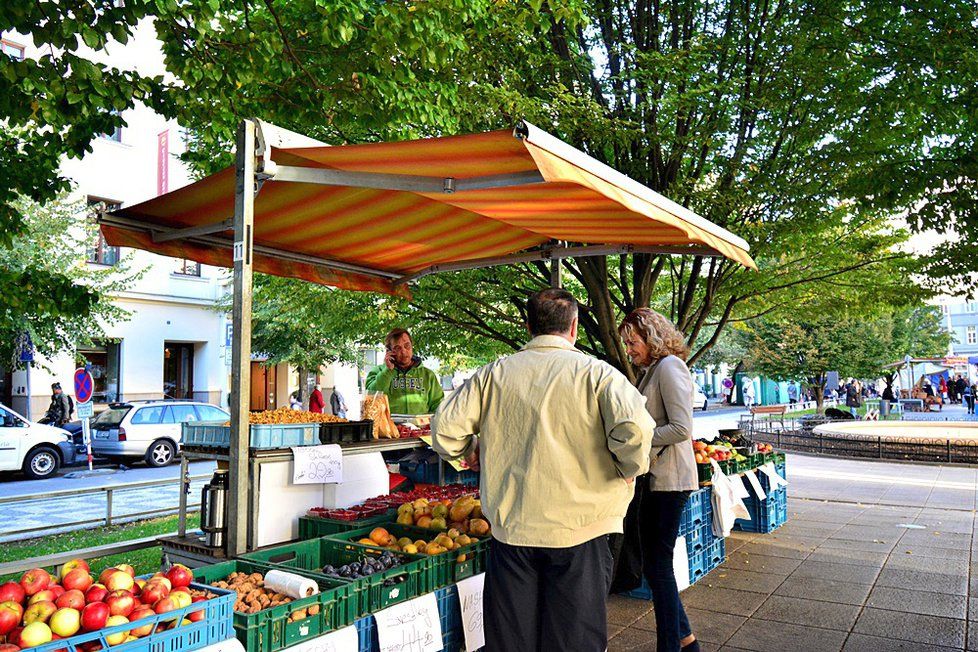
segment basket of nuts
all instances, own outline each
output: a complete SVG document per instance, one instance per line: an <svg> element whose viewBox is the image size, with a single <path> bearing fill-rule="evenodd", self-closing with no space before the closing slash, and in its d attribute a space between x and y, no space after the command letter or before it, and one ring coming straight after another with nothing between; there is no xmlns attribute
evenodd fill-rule
<svg viewBox="0 0 978 652"><path fill-rule="evenodd" d="M320 593L308 597L295 599L265 587L264 580L269 566L241 560L233 560L194 569L195 582L233 591L237 594L234 606L233 621L236 636L249 652L273 652L325 634L345 624L346 617L340 617L345 610L356 609L357 593L345 582L306 575L318 583Z"/></svg>

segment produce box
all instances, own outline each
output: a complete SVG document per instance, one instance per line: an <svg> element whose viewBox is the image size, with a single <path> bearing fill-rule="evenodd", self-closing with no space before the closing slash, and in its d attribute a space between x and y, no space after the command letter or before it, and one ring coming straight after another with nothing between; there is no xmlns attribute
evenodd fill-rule
<svg viewBox="0 0 978 652"><path fill-rule="evenodd" d="M254 425L250 426L250 440L249 447L253 449L271 449L320 444L319 435L319 424ZM182 424L182 445L197 446L229 448L231 427L223 422L190 422Z"/></svg>
<svg viewBox="0 0 978 652"><path fill-rule="evenodd" d="M311 515L299 518L299 540L313 539L388 522L393 518L389 510L384 510L382 513L367 517L357 517L359 512L348 510L335 510L339 511L347 511L353 516L353 520L348 519L345 514L338 514L331 518L324 518Z"/></svg>
<svg viewBox="0 0 978 652"><path fill-rule="evenodd" d="M464 634L462 630L461 609L456 586L449 586L435 591L438 607L442 634L443 648L444 652L458 652L464 648ZM375 619L371 616L356 621L355 625L358 631L359 645L359 652L379 652L380 649Z"/></svg>
<svg viewBox="0 0 978 652"><path fill-rule="evenodd" d="M490 541L489 537L483 537L477 541L454 550L431 555L421 555L430 562L429 583L422 588L426 592L448 585L484 571L486 567ZM394 524L386 524L381 526L396 538L406 537L414 541L421 539L429 543L438 535L447 531ZM347 544L362 546L358 541L369 537L374 528L369 527L337 534L329 537Z"/></svg>
<svg viewBox="0 0 978 652"><path fill-rule="evenodd" d="M753 494L748 498L744 502L752 519L736 519L734 529L750 532L768 533L783 525L787 520L787 487L781 487L776 491L768 493L764 501L760 500Z"/></svg>
<svg viewBox="0 0 978 652"><path fill-rule="evenodd" d="M369 547L327 538L321 538L271 548L242 555L243 559L285 569L299 569L305 571L307 576L344 582L354 587L358 595L355 608L346 613L343 624L351 624L357 618L424 593L430 582L430 561L425 556L402 553L395 554L398 565L383 571L356 578L344 578L334 574L326 574L323 569L329 565L338 568L355 563L361 564L368 559L378 559L390 551L378 546Z"/></svg>
<svg viewBox="0 0 978 652"><path fill-rule="evenodd" d="M233 612L234 633L249 652L273 652L319 636L345 625L343 613L356 603L357 594L347 583L296 572L316 581L320 589L319 594L262 610L255 613ZM233 572L265 574L271 566L240 560L233 560L194 569L195 580L209 585L225 579ZM311 615L302 616L311 608L317 612Z"/></svg>
<svg viewBox="0 0 978 652"><path fill-rule="evenodd" d="M352 443L370 441L373 439L374 420L369 420L358 421L336 422L331 423L325 422L319 424L319 441L323 444L329 444Z"/></svg>
<svg viewBox="0 0 978 652"><path fill-rule="evenodd" d="M725 539L716 539L713 543L690 555L689 560L690 584L694 583L713 569L722 564L725 559Z"/></svg>
<svg viewBox="0 0 978 652"><path fill-rule="evenodd" d="M112 646L130 652L193 651L225 640L233 636L232 610L235 599L235 593L192 582L190 588L209 591L218 597L167 612L133 621L141 626L152 625L153 629L151 633L128 643ZM106 650L110 647L107 637L129 631L134 628L131 622L90 632L80 633L73 636L30 648L34 652L74 652L82 647ZM201 620L162 631L158 628L172 621L182 622L185 616L204 610L204 616ZM140 579L149 579L147 574Z"/></svg>
<svg viewBox="0 0 978 652"><path fill-rule="evenodd" d="M684 507L681 517L679 535L684 536L698 529L705 524L712 524L712 487L707 486L691 493Z"/></svg>
<svg viewBox="0 0 978 652"><path fill-rule="evenodd" d="M433 460L424 460L402 461L399 468L401 474L416 483L437 485L439 481L439 467L437 459ZM465 470L460 472L455 470L451 465L445 464L444 469L444 483L449 484L461 484L467 486L479 486L479 474L472 471Z"/></svg>

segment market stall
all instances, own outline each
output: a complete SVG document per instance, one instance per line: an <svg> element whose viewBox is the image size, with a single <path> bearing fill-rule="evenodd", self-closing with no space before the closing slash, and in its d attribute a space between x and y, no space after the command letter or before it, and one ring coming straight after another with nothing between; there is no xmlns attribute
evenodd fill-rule
<svg viewBox="0 0 978 652"><path fill-rule="evenodd" d="M327 480L311 488L296 475L307 440L265 448L255 445L255 427L249 419L252 272L299 278L344 289L410 296L410 283L430 273L540 260L552 261L554 284L559 284L560 258L639 253L723 256L753 268L746 242L533 126L522 122L514 130L403 142L331 147L257 120L243 120L237 133L235 165L181 189L99 218L106 242L234 269L231 422L185 448L185 459L217 459L226 502L210 507L223 515L224 526L205 551L183 549L188 564L205 564L192 572L197 585L228 603L221 617L250 652L314 646L318 649L374 649L395 637L411 639L421 651L460 647L461 623L473 617L489 541L489 524L480 518L477 490L469 486L461 496L446 496L443 489L367 516L377 503L337 512L326 503ZM316 460L321 473L378 455L381 448L422 446L417 440L381 439L341 444L337 456ZM202 637L179 641L166 649L188 650L219 642ZM288 524L267 540L262 533L262 523L271 518ZM100 642L122 628L95 631ZM322 514L312 507L323 496ZM382 519L359 528L370 517Z"/></svg>

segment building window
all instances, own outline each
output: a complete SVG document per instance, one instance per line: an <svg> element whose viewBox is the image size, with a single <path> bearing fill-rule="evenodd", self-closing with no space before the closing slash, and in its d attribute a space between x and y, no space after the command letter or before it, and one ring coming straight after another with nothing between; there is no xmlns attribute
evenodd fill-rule
<svg viewBox="0 0 978 652"><path fill-rule="evenodd" d="M946 315L950 313L950 309L949 305L945 304L941 304L940 308L941 308L942 313Z"/></svg>
<svg viewBox="0 0 978 652"><path fill-rule="evenodd" d="M972 301L967 303L967 312L972 313L978 312L978 302L977 302Z"/></svg>
<svg viewBox="0 0 978 652"><path fill-rule="evenodd" d="M25 47L4 39L0 39L0 50L4 54L17 61L23 61L25 58Z"/></svg>
<svg viewBox="0 0 978 652"><path fill-rule="evenodd" d="M110 266L117 264L120 257L119 247L111 246L106 243L100 229L87 253L87 262ZM94 221L100 212L114 210L120 206L120 202L89 196L88 201L88 219Z"/></svg>
<svg viewBox="0 0 978 652"><path fill-rule="evenodd" d="M966 340L967 344L971 345L978 344L978 332L976 332L976 326L968 326L966 330Z"/></svg>
<svg viewBox="0 0 978 652"><path fill-rule="evenodd" d="M175 264L173 272L175 275L201 277L201 268L200 263L185 259L174 259Z"/></svg>
<svg viewBox="0 0 978 652"><path fill-rule="evenodd" d="M99 138L121 143L122 139L122 126L116 126L111 132L100 134ZM113 109L111 112L112 115L119 115L119 111Z"/></svg>
<svg viewBox="0 0 978 652"><path fill-rule="evenodd" d="M78 355L88 365L94 381L93 401L97 403L111 403L121 400L120 367L120 360L121 342L117 340L96 340L92 346L79 347Z"/></svg>

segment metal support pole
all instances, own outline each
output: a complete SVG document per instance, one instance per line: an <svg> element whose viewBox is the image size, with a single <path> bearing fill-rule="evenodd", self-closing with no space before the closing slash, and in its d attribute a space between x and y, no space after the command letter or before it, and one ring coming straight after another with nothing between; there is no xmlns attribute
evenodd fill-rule
<svg viewBox="0 0 978 652"><path fill-rule="evenodd" d="M560 258L553 258L551 264L551 287L558 289L562 288L561 277L562 263Z"/></svg>
<svg viewBox="0 0 978 652"><path fill-rule="evenodd" d="M180 486L179 503L178 526L178 535L183 538L186 534L187 506L187 497L190 488L189 463L186 456L181 455L180 460Z"/></svg>
<svg viewBox="0 0 978 652"><path fill-rule="evenodd" d="M32 362L28 361L26 368L26 388L27 398L25 414L28 421L32 421L31 400L32 395L31 392L31 370Z"/></svg>
<svg viewBox="0 0 978 652"><path fill-rule="evenodd" d="M106 490L106 526L112 525L112 512L113 494L113 490L110 488Z"/></svg>
<svg viewBox="0 0 978 652"><path fill-rule="evenodd" d="M255 122L243 119L238 128L236 143L236 173L233 258L234 269L233 280L231 422L231 432L229 452L229 484L227 510L227 557L234 557L246 552L247 544L249 478L248 467L248 452L250 440L249 412L252 298L253 273L252 268L256 157L255 137L256 131Z"/></svg>

